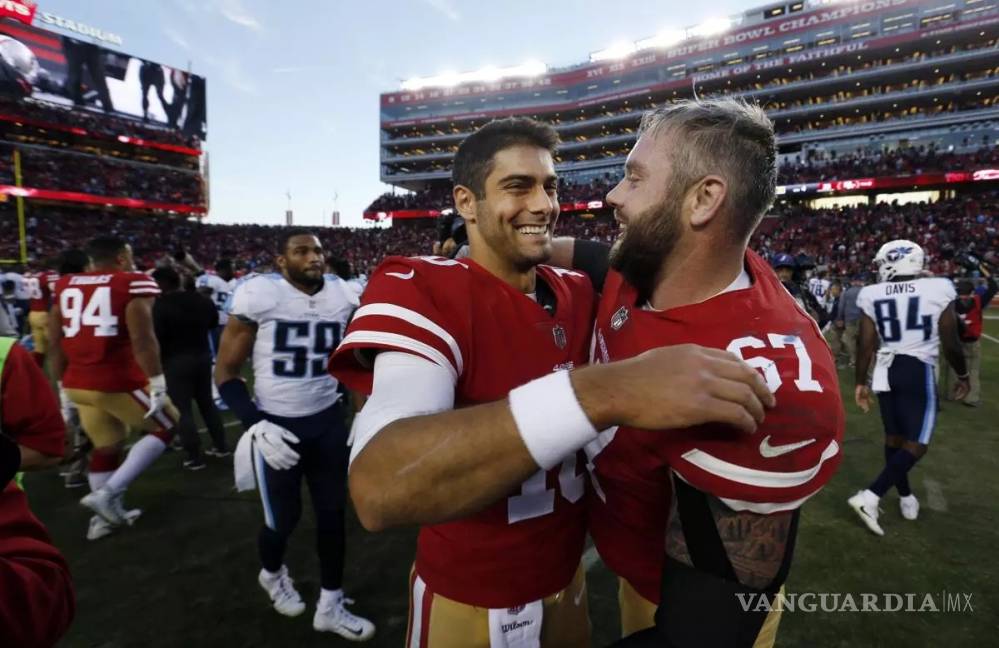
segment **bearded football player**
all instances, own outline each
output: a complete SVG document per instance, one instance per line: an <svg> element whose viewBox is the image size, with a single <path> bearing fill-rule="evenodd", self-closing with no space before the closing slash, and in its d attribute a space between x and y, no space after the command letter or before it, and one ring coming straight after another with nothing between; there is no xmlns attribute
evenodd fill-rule
<svg viewBox="0 0 999 648"><path fill-rule="evenodd" d="M816 324L786 291L768 264L746 247L750 236L774 198L776 169L773 126L760 108L728 99L678 102L646 114L639 138L626 163L624 178L607 196L622 230L613 248L580 241L559 247L558 260L586 270L603 288L594 333L595 362L620 361L661 345L696 343L732 353L760 371L777 402L754 435L716 424L672 431L627 425L604 433L587 447L593 487L590 503L590 531L601 557L620 577L621 624L626 633L647 628L622 641L621 646L772 646L779 617L759 607L746 611L739 605L740 595L763 597L772 603L788 575L802 504L828 481L839 462L844 421L835 365Z"/></svg>

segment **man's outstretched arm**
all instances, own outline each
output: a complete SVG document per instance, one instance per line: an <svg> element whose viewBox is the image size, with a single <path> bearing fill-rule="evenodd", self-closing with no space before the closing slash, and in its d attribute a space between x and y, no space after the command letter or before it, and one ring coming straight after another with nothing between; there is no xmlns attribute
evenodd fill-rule
<svg viewBox="0 0 999 648"><path fill-rule="evenodd" d="M512 391L506 399L477 406L399 419L380 425L378 359L372 397L355 422L355 453L350 470L350 492L362 524L371 531L400 525L437 523L477 512L503 497L538 470L554 467L565 457L595 438L598 431L617 425L669 430L710 422L728 424L748 433L754 431L775 400L758 373L728 352L691 345L658 348L627 360L547 375Z"/></svg>

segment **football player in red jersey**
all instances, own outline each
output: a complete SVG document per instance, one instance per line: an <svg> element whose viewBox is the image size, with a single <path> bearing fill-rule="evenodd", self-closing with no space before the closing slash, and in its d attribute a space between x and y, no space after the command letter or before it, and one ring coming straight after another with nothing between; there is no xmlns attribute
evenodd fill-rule
<svg viewBox="0 0 999 648"><path fill-rule="evenodd" d="M95 238L86 247L91 263L90 271L62 277L56 284L49 330L53 371L62 388L78 409L82 427L95 446L91 454L89 480L91 492L80 501L95 513L88 536L101 535L96 529L131 521L136 514L125 510L122 501L125 488L162 453L170 439L179 415L167 396L151 314L154 299L160 292L156 282L144 274L135 272L131 247L121 239L109 236ZM149 432L134 444L124 461L120 459L128 425Z"/></svg>
<svg viewBox="0 0 999 648"><path fill-rule="evenodd" d="M52 300L52 291L59 275L51 269L53 263L49 261L44 264L44 268L26 279L30 295L28 320L32 338L34 359L40 366L44 366L44 361L48 346L48 318Z"/></svg>
<svg viewBox="0 0 999 648"><path fill-rule="evenodd" d="M488 124L464 140L456 154L453 173L455 205L467 224L471 256L461 259L389 257L375 272L345 337L331 359L330 371L352 390L372 394L355 421L349 480L353 501L363 524L372 531L403 524L422 524L411 582L409 646L480 648L504 646L589 646L584 578L579 567L585 532L584 512L585 480L576 452L602 429L618 423L673 428L717 419L753 431L773 397L757 373L728 353L692 346L663 349L620 363L578 369L587 360L594 302L592 287L583 274L545 266L559 209L553 159L557 137L552 127L526 119L506 119Z"/></svg>
<svg viewBox="0 0 999 648"><path fill-rule="evenodd" d="M747 248L748 239L775 197L776 152L772 125L761 108L730 99L677 102L646 114L622 179L607 197L623 230L613 247L579 241L565 247L558 241L556 261L587 269L603 291L594 331L595 362L613 362L665 344L695 343L726 350L758 369L778 401L755 433L746 435L726 425L713 424L666 432L646 426L620 426L586 448L593 477L589 529L603 560L621 576L622 625L626 631L650 628L622 641L621 646L772 646L780 614L767 614L786 578L792 556L801 505L828 481L839 463L844 420L835 364L815 322L796 304L765 261Z"/></svg>

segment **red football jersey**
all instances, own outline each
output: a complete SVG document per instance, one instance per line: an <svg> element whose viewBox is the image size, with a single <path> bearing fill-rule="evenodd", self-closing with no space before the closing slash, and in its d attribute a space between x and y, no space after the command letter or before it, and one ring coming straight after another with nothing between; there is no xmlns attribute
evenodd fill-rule
<svg viewBox="0 0 999 648"><path fill-rule="evenodd" d="M62 348L67 360L67 366L63 376L63 387L110 392L127 392L142 388L149 381L135 361L125 315L127 306L133 299L154 297L160 294L159 286L148 275L135 272L87 272L63 277L56 283L54 298L60 309L63 335Z"/></svg>
<svg viewBox="0 0 999 648"><path fill-rule="evenodd" d="M670 472L701 490L720 498L733 509L768 513L797 508L829 480L840 462L844 416L834 360L814 321L803 312L762 259L749 250L745 266L753 282L749 288L727 292L706 301L665 311L650 311L636 304L636 291L615 272L609 273L595 323L594 360L606 362L631 357L658 346L692 343L731 351L762 372L778 402L755 433L750 436L719 424L672 431L652 431L623 428L607 433L587 448L594 486L590 501L590 531L600 555L613 570L626 579L646 598L657 603L670 501Z"/></svg>
<svg viewBox="0 0 999 648"><path fill-rule="evenodd" d="M51 306L52 293L55 285L59 278L59 274L51 271L43 271L25 279L28 285L28 289L30 293L29 302L29 310L32 312L48 312Z"/></svg>
<svg viewBox="0 0 999 648"><path fill-rule="evenodd" d="M500 400L514 388L546 374L584 364L587 359L595 298L588 277L579 273L539 265L537 274L554 293L558 305L554 315L469 259L451 260L438 257L405 258L390 257L376 270L342 342L331 358L330 371L352 390L371 393L372 369L357 356L361 348L410 352L449 368L455 377L455 408ZM569 585L581 558L585 534L584 508L585 478L574 453L558 467L536 474L515 491L482 512L457 521L422 527L418 540L416 570L432 591L463 603L490 608L513 607L551 595Z"/></svg>

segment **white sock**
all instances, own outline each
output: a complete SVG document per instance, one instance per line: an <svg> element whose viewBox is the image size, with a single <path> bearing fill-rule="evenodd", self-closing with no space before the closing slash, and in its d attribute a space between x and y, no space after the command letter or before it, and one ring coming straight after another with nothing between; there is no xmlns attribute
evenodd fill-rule
<svg viewBox="0 0 999 648"><path fill-rule="evenodd" d="M151 434L147 434L134 444L128 453L124 461L107 481L107 486L116 492L123 490L147 468L162 454L166 447L162 440Z"/></svg>
<svg viewBox="0 0 999 648"><path fill-rule="evenodd" d="M102 487L108 480L113 473L114 472L101 472L97 473L91 472L88 475L88 481L91 492L95 491Z"/></svg>
<svg viewBox="0 0 999 648"><path fill-rule="evenodd" d="M865 489L864 494L865 499L874 504L878 504L880 497L872 491Z"/></svg>
<svg viewBox="0 0 999 648"><path fill-rule="evenodd" d="M341 589L333 590L321 589L319 603L322 605L328 602L333 603L337 603L343 599L343 590Z"/></svg>

